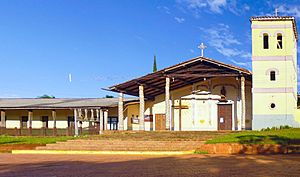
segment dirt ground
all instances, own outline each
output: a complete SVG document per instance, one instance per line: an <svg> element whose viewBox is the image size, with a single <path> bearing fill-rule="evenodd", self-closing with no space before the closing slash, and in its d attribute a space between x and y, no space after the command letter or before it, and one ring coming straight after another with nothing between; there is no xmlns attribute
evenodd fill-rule
<svg viewBox="0 0 300 177"><path fill-rule="evenodd" d="M231 155L196 155L168 156L144 156L122 155L24 155L0 154L0 176L7 177L15 176L22 177L53 177L72 176L77 177L84 176L91 177L102 176L106 177L129 176L159 176L163 177L168 176L216 176L273 176L300 176L300 155L270 155L266 156L256 155L239 156Z"/></svg>

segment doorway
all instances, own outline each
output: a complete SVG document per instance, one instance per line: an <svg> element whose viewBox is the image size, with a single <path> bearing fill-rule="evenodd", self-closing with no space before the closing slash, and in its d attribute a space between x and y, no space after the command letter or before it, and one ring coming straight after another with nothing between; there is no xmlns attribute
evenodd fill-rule
<svg viewBox="0 0 300 177"><path fill-rule="evenodd" d="M232 104L218 104L218 130L232 130Z"/></svg>
<svg viewBox="0 0 300 177"><path fill-rule="evenodd" d="M156 132L158 130L166 130L166 118L165 114L155 114L155 128Z"/></svg>

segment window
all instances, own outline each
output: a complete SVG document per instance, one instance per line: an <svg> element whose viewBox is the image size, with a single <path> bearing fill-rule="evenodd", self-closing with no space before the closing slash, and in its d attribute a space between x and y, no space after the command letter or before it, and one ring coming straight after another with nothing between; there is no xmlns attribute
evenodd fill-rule
<svg viewBox="0 0 300 177"><path fill-rule="evenodd" d="M270 106L273 110L276 106L275 103L271 103Z"/></svg>
<svg viewBox="0 0 300 177"><path fill-rule="evenodd" d="M275 81L276 79L276 72L274 71L270 71L270 79L271 81Z"/></svg>
<svg viewBox="0 0 300 177"><path fill-rule="evenodd" d="M68 127L74 127L74 119L75 121L74 117L75 116L68 116Z"/></svg>
<svg viewBox="0 0 300 177"><path fill-rule="evenodd" d="M269 49L269 35L266 33L264 33L263 36L263 48L265 49Z"/></svg>
<svg viewBox="0 0 300 177"><path fill-rule="evenodd" d="M283 34L279 33L277 35L277 49L282 49L283 47L282 35Z"/></svg>
<svg viewBox="0 0 300 177"><path fill-rule="evenodd" d="M21 128L27 128L28 116L22 116L21 119Z"/></svg>
<svg viewBox="0 0 300 177"><path fill-rule="evenodd" d="M42 124L44 128L48 128L48 116L42 116L41 118Z"/></svg>

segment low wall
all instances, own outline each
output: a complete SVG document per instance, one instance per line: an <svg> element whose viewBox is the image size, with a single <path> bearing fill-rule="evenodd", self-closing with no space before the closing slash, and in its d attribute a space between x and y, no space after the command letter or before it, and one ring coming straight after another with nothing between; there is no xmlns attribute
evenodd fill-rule
<svg viewBox="0 0 300 177"><path fill-rule="evenodd" d="M300 146L298 145L293 145L295 146L289 145L269 144L260 144L250 145L246 144L230 143L226 144L221 143L219 144L204 144L199 147L196 151L197 152L205 152L209 154L281 154L296 153L300 153Z"/></svg>

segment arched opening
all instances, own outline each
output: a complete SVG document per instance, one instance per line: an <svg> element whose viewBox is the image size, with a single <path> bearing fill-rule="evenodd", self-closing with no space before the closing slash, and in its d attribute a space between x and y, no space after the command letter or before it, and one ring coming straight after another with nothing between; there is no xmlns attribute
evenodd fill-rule
<svg viewBox="0 0 300 177"><path fill-rule="evenodd" d="M278 33L277 36L277 49L282 49L283 47L283 40L282 42L283 37L281 33Z"/></svg>
<svg viewBox="0 0 300 177"><path fill-rule="evenodd" d="M269 35L266 33L264 33L263 36L263 48L265 49L269 49Z"/></svg>
<svg viewBox="0 0 300 177"><path fill-rule="evenodd" d="M274 71L270 71L270 79L271 81L275 81L276 79L276 72Z"/></svg>

